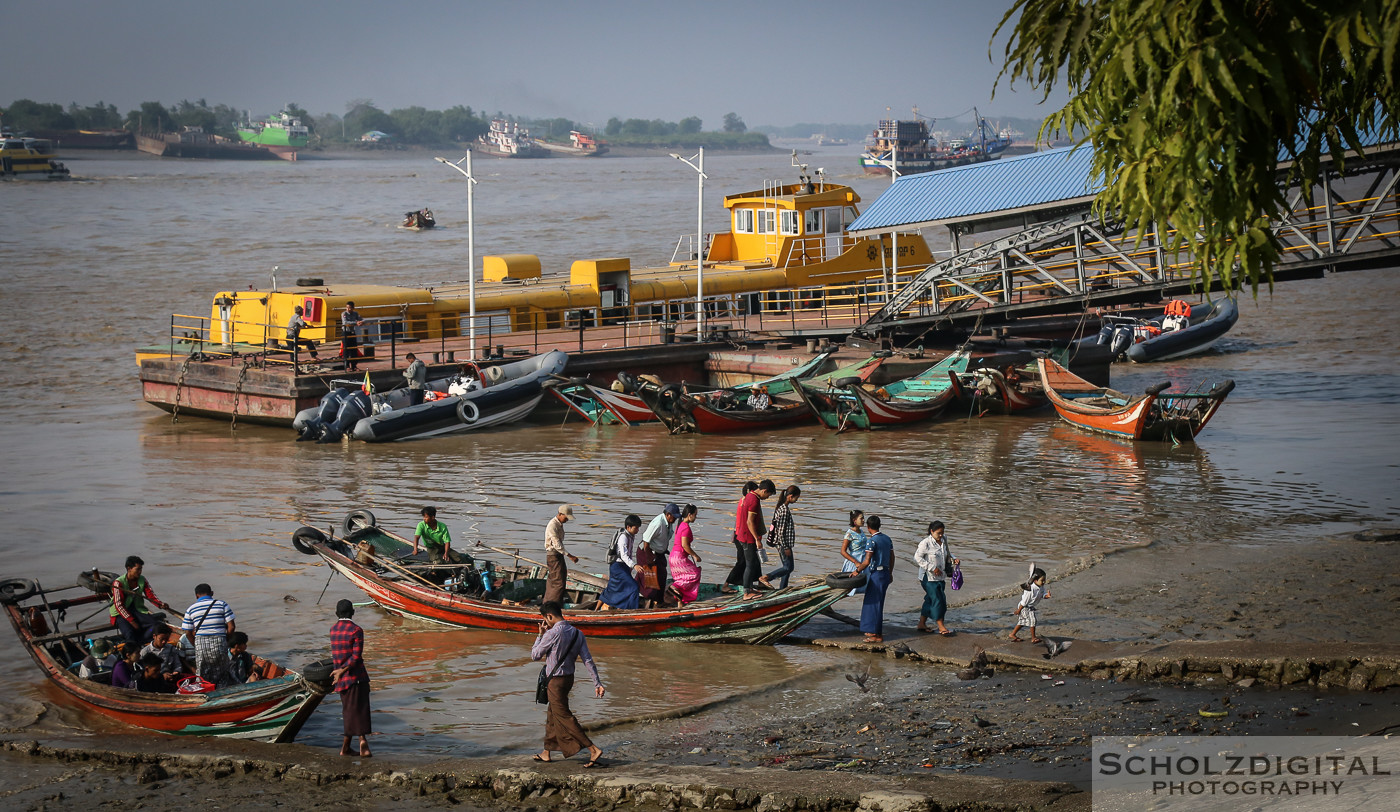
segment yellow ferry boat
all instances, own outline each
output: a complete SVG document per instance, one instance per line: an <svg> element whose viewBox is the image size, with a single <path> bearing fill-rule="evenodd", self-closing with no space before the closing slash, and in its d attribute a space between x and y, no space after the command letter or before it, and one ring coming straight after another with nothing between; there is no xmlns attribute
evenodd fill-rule
<svg viewBox="0 0 1400 812"><path fill-rule="evenodd" d="M853 237L845 229L858 215L859 195L850 187L803 175L796 184L777 185L725 197L730 229L707 236L702 283L708 313L748 313L795 307L821 307L845 286L881 279L891 268L911 270L934 262L928 246L920 235ZM467 282L421 288L376 284L351 284L304 277L293 286L259 290L229 290L216 293L207 322L201 317L197 336L172 329L171 344L138 349L137 361L194 351L259 350L281 339L295 307L303 307L305 324L299 336L319 344L340 340L340 315L352 300L366 321L360 339L362 345L388 341L391 330L398 341L435 341L466 336L469 301ZM664 267L633 268L629 258L593 258L574 261L567 275L544 275L538 256L527 254L485 256L475 294L478 330L508 341L510 333L571 329L649 320L674 324L694 318L697 271L692 238L678 241L677 255ZM174 325L196 317L174 317Z"/></svg>
<svg viewBox="0 0 1400 812"><path fill-rule="evenodd" d="M48 179L60 179L67 178L71 172L60 162L55 159L56 153L50 140L18 136L6 132L0 134L0 177L40 177Z"/></svg>

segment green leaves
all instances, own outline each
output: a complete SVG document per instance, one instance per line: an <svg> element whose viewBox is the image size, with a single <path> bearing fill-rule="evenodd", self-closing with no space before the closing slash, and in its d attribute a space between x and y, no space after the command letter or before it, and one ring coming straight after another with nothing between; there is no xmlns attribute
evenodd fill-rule
<svg viewBox="0 0 1400 812"><path fill-rule="evenodd" d="M1095 150L1094 168L1108 183L1095 205L1101 215L1115 217L1139 231L1162 223L1170 250L1192 255L1198 282L1235 283L1238 269L1254 288L1269 280L1280 249L1268 219L1285 206L1277 163L1281 154L1296 158L1287 180L1307 184L1318 179L1326 158L1360 146L1362 132L1374 131L1383 138L1400 139L1400 97L1395 60L1400 49L1400 1L1381 0L1016 0L993 37L1010 28L999 81L1022 79L1047 95L1061 85L1071 93L1068 103L1044 119L1041 134L1074 133Z"/></svg>

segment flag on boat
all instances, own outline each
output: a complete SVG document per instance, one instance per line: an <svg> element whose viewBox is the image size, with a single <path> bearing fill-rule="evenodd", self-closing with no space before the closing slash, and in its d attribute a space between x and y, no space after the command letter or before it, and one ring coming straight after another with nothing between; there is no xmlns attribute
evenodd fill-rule
<svg viewBox="0 0 1400 812"><path fill-rule="evenodd" d="M372 395L374 391L370 378L370 374L366 370L364 382L362 387L363 391L366 395Z"/></svg>

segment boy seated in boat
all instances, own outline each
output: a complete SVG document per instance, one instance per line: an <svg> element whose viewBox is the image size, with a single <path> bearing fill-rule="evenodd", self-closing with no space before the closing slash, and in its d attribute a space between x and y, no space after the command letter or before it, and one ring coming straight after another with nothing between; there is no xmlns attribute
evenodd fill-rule
<svg viewBox="0 0 1400 812"><path fill-rule="evenodd" d="M751 393L748 398L746 404L750 410L761 411L768 409L771 403L766 386L761 386Z"/></svg>
<svg viewBox="0 0 1400 812"><path fill-rule="evenodd" d="M229 651L229 672L232 683L237 684L256 681L266 678L265 670L269 663L247 652L248 638L247 633L236 631L228 635Z"/></svg>
<svg viewBox="0 0 1400 812"><path fill-rule="evenodd" d="M153 633L152 642L141 649L140 656L144 658L148 654L154 655L161 661L161 675L172 682L183 675L192 672L185 660L183 653L177 644L171 641L176 637L176 633L168 626L162 625Z"/></svg>
<svg viewBox="0 0 1400 812"><path fill-rule="evenodd" d="M135 681L135 688L139 691L165 693L174 693L175 689L174 683L170 681L161 673L162 663L160 656L148 653L138 659L137 664L139 668Z"/></svg>

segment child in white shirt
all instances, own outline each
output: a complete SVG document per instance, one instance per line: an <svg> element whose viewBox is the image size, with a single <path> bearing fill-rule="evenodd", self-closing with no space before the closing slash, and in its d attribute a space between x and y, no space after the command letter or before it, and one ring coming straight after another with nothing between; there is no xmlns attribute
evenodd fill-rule
<svg viewBox="0 0 1400 812"><path fill-rule="evenodd" d="M1023 626L1029 627L1032 643L1039 643L1043 641L1036 635L1037 618L1036 609L1040 600L1046 596L1045 583L1046 575L1044 571L1038 568L1033 568L1030 579L1022 585L1023 593L1016 610L1011 614L1019 616L1017 623L1009 635L1010 640L1019 642L1018 633Z"/></svg>

